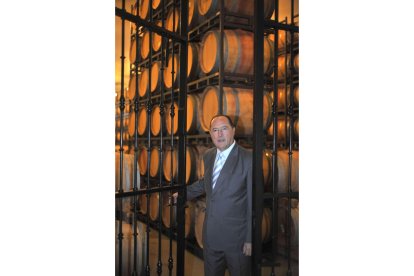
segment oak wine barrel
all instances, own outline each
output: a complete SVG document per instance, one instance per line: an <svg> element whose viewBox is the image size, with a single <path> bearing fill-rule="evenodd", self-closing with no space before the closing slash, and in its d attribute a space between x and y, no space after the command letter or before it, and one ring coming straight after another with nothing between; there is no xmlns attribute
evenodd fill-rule
<svg viewBox="0 0 414 276"><path fill-rule="evenodd" d="M177 53L174 56L170 55L168 59L167 65L164 71L164 86L168 89L172 87L177 87L179 82L180 74L180 59ZM196 43L188 43L187 60L187 82L196 79L200 74L201 70L199 62L199 50L200 46ZM174 67L174 75L171 74Z"/></svg>
<svg viewBox="0 0 414 276"><path fill-rule="evenodd" d="M146 108L142 107L141 107L138 112L138 130L137 128L138 135L142 136L143 135L147 133L147 112ZM132 111L129 116L128 128L128 132L131 137L134 137L135 133L135 111Z"/></svg>
<svg viewBox="0 0 414 276"><path fill-rule="evenodd" d="M155 136L159 136L161 132L161 123L162 125L163 132L164 134L166 127L165 122L166 121L161 119L160 110L161 110L159 105L156 105L155 107L154 105L151 114L151 133ZM166 114L164 111L164 116L166 116Z"/></svg>
<svg viewBox="0 0 414 276"><path fill-rule="evenodd" d="M161 78L160 74L161 68L161 62L159 61L155 61L157 62L153 62L151 66L151 93L153 93L159 90L161 86Z"/></svg>
<svg viewBox="0 0 414 276"><path fill-rule="evenodd" d="M299 105L299 85L297 86L295 86L294 91L294 101L298 107Z"/></svg>
<svg viewBox="0 0 414 276"><path fill-rule="evenodd" d="M188 81L192 80L197 79L201 72L201 70L199 60L199 56L200 46L198 43L192 42L193 43L188 43L187 68L187 75Z"/></svg>
<svg viewBox="0 0 414 276"><path fill-rule="evenodd" d="M278 182L278 192L287 192L288 184L288 180L289 158L287 150L278 150L277 153ZM272 188L272 151L268 149L264 149L263 154L263 168L264 190L267 192L271 192ZM292 173L291 182L291 188L293 192L299 192L299 151L292 151L292 164L291 175Z"/></svg>
<svg viewBox="0 0 414 276"><path fill-rule="evenodd" d="M290 76L291 68L291 59L290 54L286 54L288 55L280 55L278 58L278 78L281 79ZM294 57L294 73L298 73L299 71L299 56L297 53ZM273 74L272 72L272 76L273 78Z"/></svg>
<svg viewBox="0 0 414 276"><path fill-rule="evenodd" d="M128 92L130 99L134 99L137 92L139 93L139 91L136 91L136 76L134 72L131 72L129 82L128 88Z"/></svg>
<svg viewBox="0 0 414 276"><path fill-rule="evenodd" d="M189 0L188 3L188 22L189 30L194 27L200 22L201 18L201 17L198 10L198 0Z"/></svg>
<svg viewBox="0 0 414 276"><path fill-rule="evenodd" d="M279 87L278 85L278 109L284 109L289 106L289 103L286 107L286 99L287 97L287 102L290 103L290 86L287 86L287 89L284 85L280 85ZM294 97L294 105L297 106L298 106L299 102L299 87L297 86L295 86L293 91ZM273 102L273 98L274 94L273 91L270 91L269 93L271 100L272 104ZM286 96L286 92L287 90L287 94Z"/></svg>
<svg viewBox="0 0 414 276"><path fill-rule="evenodd" d="M154 11L161 7L161 0L152 0L152 8Z"/></svg>
<svg viewBox="0 0 414 276"><path fill-rule="evenodd" d="M252 75L254 62L253 61L253 34L254 33L238 29L234 30L226 29L223 34L223 52L224 72L229 73L247 74ZM200 48L199 59L201 70L206 74L210 74L219 70L219 61L220 53L219 49L220 41L220 34L219 30L210 30L203 36ZM268 42L268 38L264 37L265 44L264 51L264 72L266 73L270 72L272 68L273 50L273 44Z"/></svg>
<svg viewBox="0 0 414 276"><path fill-rule="evenodd" d="M170 9L167 14L167 18L165 22L166 29L172 32L179 32L180 14L179 10L176 8L172 9Z"/></svg>
<svg viewBox="0 0 414 276"><path fill-rule="evenodd" d="M158 220L157 219L159 215L159 193L157 192L155 192L150 194L150 203L149 216L152 221Z"/></svg>
<svg viewBox="0 0 414 276"><path fill-rule="evenodd" d="M153 147L150 152L150 177L155 178L159 176L160 170L160 154L159 147Z"/></svg>
<svg viewBox="0 0 414 276"><path fill-rule="evenodd" d="M273 71L272 62L274 58L274 44L266 37L264 37L264 74L269 74Z"/></svg>
<svg viewBox="0 0 414 276"><path fill-rule="evenodd" d="M160 35L155 32L153 32L152 35L152 46L153 52L157 52L161 49L162 37ZM159 20L158 19L155 23L157 26L162 27L162 22Z"/></svg>
<svg viewBox="0 0 414 276"><path fill-rule="evenodd" d="M166 108L165 121L166 130L168 134L169 135L173 134L176 135L178 130L178 105L175 101L174 104L174 117L172 121L171 114L171 103L166 104ZM170 124L174 123L173 124L173 125Z"/></svg>
<svg viewBox="0 0 414 276"><path fill-rule="evenodd" d="M153 93L157 91L159 91L161 84L161 80L160 71L161 63L158 61L152 63L151 68L151 93ZM138 91L140 97L144 97L146 94L149 88L149 71L146 67L139 75ZM135 87L135 83L133 83L132 86L130 84L130 88L134 89ZM135 81L135 76L134 79Z"/></svg>
<svg viewBox="0 0 414 276"><path fill-rule="evenodd" d="M131 98L130 99L130 94L129 89L126 89L124 94L125 102L124 114L124 118L126 118L128 114L132 109L133 105L133 102ZM121 116L120 115L121 111L120 110L120 102L118 99L116 102L116 107L115 105L116 111L115 109L116 118ZM119 92L119 96L120 98L120 94Z"/></svg>
<svg viewBox="0 0 414 276"><path fill-rule="evenodd" d="M199 94L188 94L187 97L187 108L186 129L187 133L192 134L197 133L200 131L201 127L199 115L200 113L200 98Z"/></svg>
<svg viewBox="0 0 414 276"><path fill-rule="evenodd" d="M292 9L291 4L291 0L279 0L279 11L278 21L280 22L284 21L284 23L286 23L290 24L291 22L291 15ZM298 15L299 13L299 0L294 0L294 15ZM297 27L298 25L299 17L295 17L294 19L294 23ZM275 18L275 12L273 9L272 12L271 19L274 20Z"/></svg>
<svg viewBox="0 0 414 276"><path fill-rule="evenodd" d="M116 142L120 142L121 138L121 135L119 130L118 130L114 133L116 133L115 138L116 136ZM123 134L123 140L124 142L129 140L129 136L127 131L124 131Z"/></svg>
<svg viewBox="0 0 414 276"><path fill-rule="evenodd" d="M149 88L149 84L148 86L149 80L149 72L148 68L144 68L140 74L138 76L138 92L140 97L144 97L146 95Z"/></svg>
<svg viewBox="0 0 414 276"><path fill-rule="evenodd" d="M136 60L136 53L137 51L136 46L137 48L136 43L136 39L134 36L131 40L130 47L129 56L130 64L134 64Z"/></svg>
<svg viewBox="0 0 414 276"><path fill-rule="evenodd" d="M170 202L173 201L172 195L170 200L170 192L163 192L162 207L163 205L162 216L162 220L163 224L166 228L170 228L171 224L173 227L173 229L176 225L176 205L173 205L172 208L172 219L171 221L170 210Z"/></svg>
<svg viewBox="0 0 414 276"><path fill-rule="evenodd" d="M253 90L249 89L223 87L223 112L221 113L228 115L232 120L236 127L236 135L251 135L253 132ZM209 132L210 122L213 117L219 113L219 86L209 86L205 88L201 101L200 118L201 127L205 132ZM268 94L264 93L263 110L263 126L265 128L271 124L271 102Z"/></svg>
<svg viewBox="0 0 414 276"><path fill-rule="evenodd" d="M166 150L164 154L163 165L164 178L165 178L167 182L171 181L171 176L174 181L177 181L178 175L178 151L175 146L172 152L170 147L166 147ZM196 178L197 154L196 149L193 147L188 145L186 148L186 158L185 183L190 184Z"/></svg>
<svg viewBox="0 0 414 276"><path fill-rule="evenodd" d="M278 30L277 35L278 33L278 48L280 48L287 47L289 44L290 46L291 39L291 35L286 31L282 30ZM273 42L274 44L274 34L273 32L269 34L268 37L272 44Z"/></svg>
<svg viewBox="0 0 414 276"><path fill-rule="evenodd" d="M145 29L142 36L140 46L140 53L141 57L143 60L148 58L149 56L150 49L151 45L150 44L150 31L147 29Z"/></svg>
<svg viewBox="0 0 414 276"><path fill-rule="evenodd" d="M138 15L141 19L145 19L148 17L149 13L149 7L150 9L149 1L151 0L141 0L140 3L139 7L137 7L138 0L135 4L134 4L132 12L134 15Z"/></svg>
<svg viewBox="0 0 414 276"><path fill-rule="evenodd" d="M130 148L128 144L123 144L123 147L124 153L128 153L130 150ZM119 145L118 141L116 141L115 148L115 152L120 152L120 143Z"/></svg>
<svg viewBox="0 0 414 276"><path fill-rule="evenodd" d="M284 116L279 116L277 122L278 126L277 131L277 138L278 142L285 143L283 142L287 143L289 136L290 118L288 117L287 116L286 121ZM293 130L293 140L298 140L299 138L299 126L298 119L297 117L294 121ZM267 130L267 134L271 136L273 136L273 122L272 122Z"/></svg>
<svg viewBox="0 0 414 276"><path fill-rule="evenodd" d="M129 117L127 117L125 116L122 121L122 128L124 129L128 129L128 127ZM115 126L116 130L120 130L121 128L121 122L120 118L116 118Z"/></svg>
<svg viewBox="0 0 414 276"><path fill-rule="evenodd" d="M297 72L298 74L299 70L299 54L296 54L294 57L294 66L295 72Z"/></svg>
<svg viewBox="0 0 414 276"><path fill-rule="evenodd" d="M270 192L271 190L271 186L270 188L272 176L272 151L268 149L264 149L262 155L262 171L263 179L264 191L266 192Z"/></svg>
<svg viewBox="0 0 414 276"><path fill-rule="evenodd" d="M171 54L168 58L167 66L165 68L163 73L164 75L164 87L168 89L173 87L176 88L178 84L179 80L179 58L177 57L177 53L174 53L174 58Z"/></svg>
<svg viewBox="0 0 414 276"><path fill-rule="evenodd" d="M147 165L148 153L147 148L148 147L142 146L138 149L138 163L139 167L140 175L145 176L147 175Z"/></svg>

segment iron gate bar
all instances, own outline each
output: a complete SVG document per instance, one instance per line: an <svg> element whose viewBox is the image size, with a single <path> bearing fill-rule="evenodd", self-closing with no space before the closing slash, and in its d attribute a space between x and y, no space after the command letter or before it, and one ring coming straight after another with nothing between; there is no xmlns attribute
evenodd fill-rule
<svg viewBox="0 0 414 276"><path fill-rule="evenodd" d="M164 52L165 44L166 42L164 36L161 36L161 43L160 60L161 58L160 75L161 88L160 97L160 145L159 150L160 160L159 164L163 164L163 155L164 155L163 151L164 147L163 142L163 134L164 130L163 126L164 116L164 95L165 91L163 83L164 83L164 75L163 75L165 63ZM161 3L162 7L161 12L161 24L162 28L165 28L165 0L162 0ZM163 210L161 203L163 203L163 192L159 191L161 196L159 202L159 218L162 218ZM162 165L159 171L159 188L162 188L163 177L162 172L163 174ZM162 272L162 267L161 256L159 258L157 265L157 271L160 276ZM163 228L162 227L161 220L159 220L159 229ZM161 242L159 242L159 252L161 252ZM159 238L160 240L161 231L159 231ZM171 218L170 223L171 225Z"/></svg>
<svg viewBox="0 0 414 276"><path fill-rule="evenodd" d="M134 187L133 191L135 192L139 190L137 186L137 178L141 176L138 173L138 138L139 140L138 131L138 119L139 103L138 90L139 84L138 71L138 67L137 65L140 59L140 55L138 55L141 41L138 37L138 33L136 30L135 34L135 48L136 58L134 62L135 82L134 111L134 117L135 115L134 122L134 168L133 172L134 178ZM134 266L133 275L137 275L137 262L138 256L137 249L138 251L137 238L138 235L137 230L138 203L137 200L138 195L134 195L134 218L133 222L134 232ZM135 23L136 29L138 29L138 25ZM142 268L139 269L142 271Z"/></svg>
<svg viewBox="0 0 414 276"><path fill-rule="evenodd" d="M272 261L277 261L276 256L277 256L278 222L278 193L279 195L278 186L278 178L279 172L278 167L277 150L278 134L277 130L278 122L278 116L277 112L278 108L278 63L279 49L278 45L279 39L278 32L279 30L277 25L273 30L274 39L273 43L274 47L273 78L273 91L274 93L272 109L273 123L273 136L272 159L272 191L273 195L272 206L272 217L271 238L272 244L271 249ZM275 20L278 21L279 15L279 0L274 0L275 10ZM275 275L275 268L272 264L271 275Z"/></svg>
<svg viewBox="0 0 414 276"><path fill-rule="evenodd" d="M142 19L138 16L136 16L130 13L116 7L115 8L116 15L122 17L130 22L140 24L138 25L143 26L146 28L155 32L160 35L173 39L180 42L186 41L186 38L180 36L175 33L162 28L151 22L151 23L147 21Z"/></svg>
<svg viewBox="0 0 414 276"><path fill-rule="evenodd" d="M150 248L150 231L149 227L150 215L149 217L150 211L150 194L149 190L150 186L150 177L151 155L151 138L152 140L151 131L151 114L153 106L151 96L151 70L152 60L151 33L150 29L149 47L150 52L149 56L148 77L148 85L146 88L146 95L147 99L146 103L147 117L147 158L147 187L146 185L147 191L147 195L146 193L147 199L147 240L147 256L146 275L149 276L151 269L149 264Z"/></svg>
<svg viewBox="0 0 414 276"><path fill-rule="evenodd" d="M170 139L171 143L170 152L170 188L173 184L174 178L174 120L175 113L174 108L175 110L174 103L174 86L175 88L174 73L175 75L174 67L175 59L174 61L175 53L175 41L173 38L171 41L172 44L171 49L172 54L171 61L172 62L171 69L171 102L170 111L171 121L171 125L170 130L171 128ZM174 228L170 227L168 233L169 231L169 256L168 263L169 275L172 275L173 266L172 249L173 229ZM173 18L172 29L173 33L175 30L175 22L176 18L175 17L176 1L174 1L172 8L172 14ZM170 215L170 220L173 216L173 207L171 204L169 209ZM168 68L169 56L169 51L167 50L166 57L167 66ZM169 40L167 40L167 49L169 48ZM171 191L170 194L171 197Z"/></svg>
<svg viewBox="0 0 414 276"><path fill-rule="evenodd" d="M223 95L224 69L224 16L222 16L224 13L224 0L219 0L219 50L219 68L218 73L219 95L218 114L223 114Z"/></svg>
<svg viewBox="0 0 414 276"><path fill-rule="evenodd" d="M124 46L125 48L124 42L125 38L124 34L125 26L125 19L121 16L121 30L122 34L121 45L121 86L120 109L120 118L121 122L120 139L120 180L119 193L123 193L123 115L125 107L124 86L124 58L125 60L124 51ZM120 214L121 212L119 223L119 232L118 237L119 241L118 245L119 269L119 275L122 275L122 241L123 237L122 228L123 215L122 211L123 209L122 202L122 198L119 203L120 207ZM125 10L125 0L122 0L122 10Z"/></svg>
<svg viewBox="0 0 414 276"><path fill-rule="evenodd" d="M254 18L253 22L254 36L254 74L253 113L253 139L254 143L253 152L253 183L255 183L253 190L253 208L252 235L253 247L252 258L253 260L251 269L252 275L259 276L261 275L262 246L262 236L261 238L263 207L263 180L262 176L263 164L262 158L263 148L263 107L264 71L263 66L264 62L264 58L263 54L264 50L264 4L263 0L254 0Z"/></svg>
<svg viewBox="0 0 414 276"><path fill-rule="evenodd" d="M292 222L291 217L291 185L292 163L292 146L293 126L294 120L293 115L293 103L294 99L293 90L293 86L294 85L290 84L290 100L288 113L290 118L289 133L289 150L288 154L289 158L288 173L288 208L286 216L287 220L287 232L288 246L287 244L288 265L287 276L291 276L292 272L291 267L291 226ZM294 32L293 30L290 30L291 39L290 48L290 76L293 76L294 70L293 62L294 60L293 50ZM294 26L294 0L291 0L291 26Z"/></svg>
<svg viewBox="0 0 414 276"><path fill-rule="evenodd" d="M179 85L180 89L178 103L178 138L179 136L178 145L178 168L181 168L178 172L178 183L184 188L179 190L178 204L176 208L177 220L177 275L184 275L185 259L185 214L186 192L186 162L191 161L186 159L186 121L187 85L188 40L180 42L180 69ZM181 24L180 33L181 37L188 37L188 4L182 4L181 7L180 26ZM182 192L180 197L180 191Z"/></svg>

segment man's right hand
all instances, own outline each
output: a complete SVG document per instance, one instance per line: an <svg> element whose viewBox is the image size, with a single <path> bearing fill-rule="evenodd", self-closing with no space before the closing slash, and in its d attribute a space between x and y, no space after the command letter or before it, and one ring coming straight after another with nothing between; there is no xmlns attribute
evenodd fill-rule
<svg viewBox="0 0 414 276"><path fill-rule="evenodd" d="M178 192L176 192L172 194L173 199L173 203L176 203L177 202Z"/></svg>

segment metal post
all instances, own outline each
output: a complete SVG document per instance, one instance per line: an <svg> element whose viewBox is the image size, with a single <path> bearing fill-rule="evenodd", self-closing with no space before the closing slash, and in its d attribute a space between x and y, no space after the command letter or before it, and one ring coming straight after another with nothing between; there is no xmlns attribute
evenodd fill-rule
<svg viewBox="0 0 414 276"><path fill-rule="evenodd" d="M178 111L178 169L179 167L178 176L178 183L181 184L184 189L178 190L181 192L179 197L176 211L177 213L177 275L184 275L184 270L185 260L184 256L185 252L185 213L186 191L185 187L186 185L186 162L190 160L186 160L186 113L187 91L187 84L188 34L188 5L186 1L181 1L180 22L181 27L180 30L180 35L186 39L180 42L180 69L179 88Z"/></svg>
<svg viewBox="0 0 414 276"><path fill-rule="evenodd" d="M121 58L121 86L120 109L120 118L121 122L120 137L120 180L119 193L123 193L123 115L125 107L124 86L124 58L125 60L124 51L124 46L125 48L124 42L125 38L124 36L125 24L125 20L122 16L122 25ZM122 221L123 217L122 210L122 199L120 199L120 209L119 228L119 232L118 236L119 242L118 254L119 260L119 275L122 275L122 241L123 237L122 228ZM122 0L122 10L125 10L125 0Z"/></svg>
<svg viewBox="0 0 414 276"><path fill-rule="evenodd" d="M254 144L253 153L253 183L255 183L253 190L253 219L252 223L253 235L253 254L252 275L261 276L262 245L261 228L261 223L263 212L263 180L262 176L263 164L262 158L263 150L263 106L264 74L263 67L264 59L263 55L264 49L264 5L263 0L255 0L254 5L254 16L253 20L254 40L254 88L253 92L254 96L253 107L253 140Z"/></svg>
<svg viewBox="0 0 414 276"><path fill-rule="evenodd" d="M279 195L278 186L278 179L279 174L278 167L278 155L277 153L278 133L277 129L278 127L278 64L279 46L278 48L279 40L279 29L276 27L274 30L274 54L273 87L274 94L273 101L273 107L272 111L273 119L273 137L272 160L272 191L273 195L272 204L272 225L271 229L272 233L272 261L276 262L277 258L278 221L278 199ZM275 0L275 21L278 22L279 14L279 1ZM272 276L276 275L275 274L274 269L275 265L272 265Z"/></svg>
<svg viewBox="0 0 414 276"><path fill-rule="evenodd" d="M219 54L219 114L223 114L223 100L224 94L223 90L224 76L224 19L225 15L224 0L220 0L219 7L219 11L220 15L219 20L219 50L218 48Z"/></svg>

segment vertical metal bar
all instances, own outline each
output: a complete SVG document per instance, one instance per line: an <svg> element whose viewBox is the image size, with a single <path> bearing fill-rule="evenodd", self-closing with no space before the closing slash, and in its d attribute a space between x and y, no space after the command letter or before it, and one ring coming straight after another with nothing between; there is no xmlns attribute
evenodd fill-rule
<svg viewBox="0 0 414 276"><path fill-rule="evenodd" d="M157 269L157 273L159 276L162 275L162 263L161 258L162 258L161 254L162 250L162 241L161 243L162 238L161 234L162 228L162 208L163 198L163 194L160 190L159 194L158 211L159 209L158 224L158 254ZM160 158L160 164L162 164L162 133L163 129L162 126L163 112L160 107L160 119L161 117L160 124L160 138L161 136L160 145L158 149ZM159 185L157 186L161 187L162 185L162 170L160 170L159 179ZM152 22L152 0L150 0L150 16ZM151 34L150 39L150 44L151 46L152 40L152 33L149 34ZM151 47L150 53L152 57L152 46L149 47ZM162 57L162 52L161 53L161 63L162 63L163 62ZM163 69L161 64L161 75L163 71ZM163 98L161 98L161 101L163 101ZM162 48L161 47L161 51L164 49ZM163 45L163 41L162 39L162 43ZM163 97L163 95L160 96Z"/></svg>
<svg viewBox="0 0 414 276"><path fill-rule="evenodd" d="M178 183L181 184L184 189L180 189L181 194L179 198L176 210L177 218L177 266L176 275L184 275L184 270L185 260L184 256L185 252L185 221L186 183L186 162L190 160L186 160L186 113L187 91L187 85L188 39L188 2L184 1L181 1L180 22L181 26L180 31L180 35L185 38L185 42L180 42L180 71L179 86L178 119L178 178Z"/></svg>
<svg viewBox="0 0 414 276"><path fill-rule="evenodd" d="M290 92L289 107L288 111L290 123L289 126L289 139L288 143L289 147L288 155L289 157L288 172L288 208L286 216L287 218L287 235L288 243L287 247L288 259L288 265L287 276L292 276L291 263L291 222L292 224L291 217L291 191L292 193L291 186L292 160L292 142L294 118L293 117L293 103L294 99L293 90L293 82L294 68L293 64L294 58L293 52L294 36L294 31L290 30L291 43L290 44L290 69L289 88ZM290 22L291 26L294 26L294 0L291 0L291 13Z"/></svg>
<svg viewBox="0 0 414 276"><path fill-rule="evenodd" d="M160 106L159 104L160 110L160 143L159 152L160 160L159 165L160 163L159 178L159 187L163 186L162 185L163 177L163 134L164 131L163 126L165 112L164 111L164 92L165 94L164 85L164 75L163 75L165 63L164 56L165 38L161 35L161 54L160 52L161 58L160 73L161 91ZM163 195L164 194L160 193L159 210L159 247L158 249L161 253L161 233L162 225L161 221L163 209L162 206L163 199ZM165 15L165 0L162 0L161 3L162 7L161 14L161 20L162 28L165 28L165 23L164 19ZM157 271L158 275L162 275L162 265L161 254L159 254L157 265ZM171 219L170 221L170 227L172 227ZM168 201L171 202L171 200Z"/></svg>
<svg viewBox="0 0 414 276"><path fill-rule="evenodd" d="M174 169L173 171L174 149L174 119L175 113L174 108L175 110L174 103L174 87L175 89L174 80L174 76L175 70L174 72L175 42L172 38L172 61L171 59L172 65L171 78L172 82L171 87L171 108L170 110L171 122L171 173L170 186L173 186L174 179L173 175ZM169 227L169 257L168 261L169 275L172 275L173 266L172 249L173 227ZM173 22L172 31L175 32L175 24L176 20L175 15L175 11L177 3L176 0L174 0L172 5L173 17ZM173 206L171 203L170 208L170 218L174 217L173 216ZM171 190L169 194L171 198Z"/></svg>
<svg viewBox="0 0 414 276"><path fill-rule="evenodd" d="M219 114L223 114L223 99L224 93L223 94L224 73L224 21L225 13L224 0L220 0L219 5L220 16L219 17L219 70Z"/></svg>
<svg viewBox="0 0 414 276"><path fill-rule="evenodd" d="M119 172L120 180L119 193L123 193L123 115L125 107L124 84L124 58L125 60L124 51L124 42L125 38L124 36L125 22L125 18L121 17L122 26L121 53L121 86L120 109L120 118L121 122L120 137L120 174ZM122 241L123 237L122 228L122 221L123 217L122 210L122 199L120 199L120 207L119 228L119 232L118 237L119 241L118 245L119 255L119 263L118 261L119 266L118 270L120 275L122 275ZM122 0L122 10L125 11L125 0Z"/></svg>
<svg viewBox="0 0 414 276"><path fill-rule="evenodd" d="M263 192L264 192L262 175L263 167L262 155L263 153L263 109L264 69L263 71L264 58L263 54L264 50L264 5L263 0L255 0L253 25L254 35L254 88L253 115L253 140L254 144L253 153L253 183L255 183L253 190L253 219L252 223L253 235L253 256L252 275L261 275L262 245L261 228L261 221L263 213Z"/></svg>
<svg viewBox="0 0 414 276"><path fill-rule="evenodd" d="M148 86L146 90L147 102L147 145L148 143L147 152L147 189L151 188L150 187L150 176L151 154L151 115L153 106L151 96L151 77L152 55L152 50L151 43L152 33L150 29L148 29L149 33L149 50L148 77ZM149 240L149 225L150 203L150 193L151 192L147 191L147 247L147 266L146 273L148 276L150 275L149 256L150 256L149 249L150 245ZM152 8L150 5L150 15L152 15ZM150 20L152 20L152 16L150 16Z"/></svg>
<svg viewBox="0 0 414 276"><path fill-rule="evenodd" d="M278 86L278 73L279 39L278 32L279 34L279 29L276 27L274 30L274 59L273 90L274 92L272 113L273 117L273 136L272 159L272 191L273 195L272 206L272 225L271 229L272 233L272 261L276 262L277 258L277 254L278 224L278 198L279 194L278 187L279 174L278 165L278 154L277 150L278 134L277 128L278 128ZM279 22L279 1L275 0L275 22ZM274 269L274 265L272 265L272 271L271 276L275 275Z"/></svg>
<svg viewBox="0 0 414 276"><path fill-rule="evenodd" d="M135 78L135 82L134 111L135 120L134 121L135 125L134 126L134 171L133 169L134 177L134 185L133 192L138 190L137 184L139 175L138 173L138 120L139 102L138 83L139 85L138 74L138 63L139 57L138 53L139 47L139 42L140 44L138 33L138 23L134 23L136 24L135 37L135 57L134 66ZM138 275L138 263L137 265L138 254L137 249L138 251L137 236L138 236L137 229L137 221L138 203L137 196L134 196L134 218L133 222L134 234L134 257L133 276ZM138 8L138 3L136 3L136 4ZM139 269L142 271L142 268Z"/></svg>

